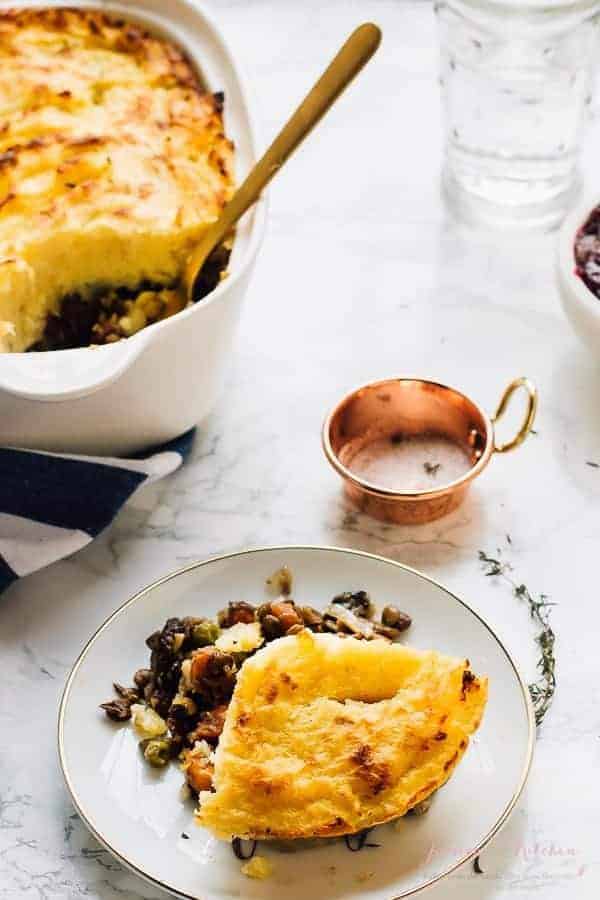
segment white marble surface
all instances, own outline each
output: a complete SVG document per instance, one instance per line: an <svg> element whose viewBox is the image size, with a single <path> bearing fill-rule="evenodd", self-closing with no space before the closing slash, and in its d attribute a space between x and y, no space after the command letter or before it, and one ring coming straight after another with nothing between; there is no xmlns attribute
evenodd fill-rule
<svg viewBox="0 0 600 900"><path fill-rule="evenodd" d="M60 778L55 751L56 710L64 679L84 640L118 604L144 583L193 559L250 545L292 542L339 544L378 552L421 568L459 592L496 626L530 676L535 658L527 614L505 588L482 576L476 551L503 546L519 578L556 600L560 692L539 738L531 781L509 825L482 857L483 876L464 868L429 894L432 900L497 900L527 898L590 900L600 894L600 717L597 688L600 617L597 588L600 472L585 461L600 461L600 377L574 339L560 309L553 276L554 238L478 235L447 223L438 193L440 142L435 33L430 3L383 0L213 2L209 5L217 12L253 83L266 136L271 135L351 26L368 17L382 24L386 39L378 57L272 189L270 227L249 295L226 395L198 439L193 459L179 474L137 496L109 530L87 550L12 587L0 600L0 897L15 900L150 898L158 893L126 872L94 842L74 812ZM421 374L459 385L491 410L503 385L515 375L528 374L542 392L537 432L516 454L494 459L462 510L439 523L422 528L395 528L364 519L347 508L319 447L322 415L341 393L360 381L393 374ZM592 122L586 153L587 184L593 187L600 127Z"/></svg>

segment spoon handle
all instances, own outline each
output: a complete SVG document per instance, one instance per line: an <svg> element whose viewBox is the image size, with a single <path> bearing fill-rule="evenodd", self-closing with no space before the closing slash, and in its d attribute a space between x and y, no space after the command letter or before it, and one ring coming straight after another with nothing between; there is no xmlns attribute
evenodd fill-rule
<svg viewBox="0 0 600 900"><path fill-rule="evenodd" d="M214 224L210 226L188 260L186 271L186 281L192 293L196 275L210 252L225 236L244 213L258 198L261 192L297 147L333 104L346 87L374 54L381 40L381 30L370 22L358 27L350 36L322 75L312 88L259 161L255 165Z"/></svg>

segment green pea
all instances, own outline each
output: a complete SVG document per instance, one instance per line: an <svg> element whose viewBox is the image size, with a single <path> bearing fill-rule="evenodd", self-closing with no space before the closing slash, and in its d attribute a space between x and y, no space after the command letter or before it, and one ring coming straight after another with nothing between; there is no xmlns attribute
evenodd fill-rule
<svg viewBox="0 0 600 900"><path fill-rule="evenodd" d="M145 759L152 767L163 767L167 765L170 759L171 741L169 737L161 737L149 739L143 742L142 745Z"/></svg>
<svg viewBox="0 0 600 900"><path fill-rule="evenodd" d="M201 647L214 644L220 635L220 628L215 622L206 621L194 626L191 636L194 646Z"/></svg>

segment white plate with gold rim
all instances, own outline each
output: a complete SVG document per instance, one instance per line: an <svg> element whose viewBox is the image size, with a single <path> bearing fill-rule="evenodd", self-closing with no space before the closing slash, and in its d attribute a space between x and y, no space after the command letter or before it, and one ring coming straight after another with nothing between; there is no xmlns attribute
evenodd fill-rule
<svg viewBox="0 0 600 900"><path fill-rule="evenodd" d="M506 822L524 786L533 754L534 721L527 688L507 651L492 630L469 606L431 579L394 561L352 550L312 547L277 547L245 551L200 562L150 585L120 607L87 643L68 678L59 713L59 755L66 783L78 813L98 840L126 866L155 885L189 900L227 900L231 898L301 900L307 897L388 900L410 896L441 879L479 852ZM192 802L181 796L182 773L175 764L164 770L150 770L141 757L132 728L110 722L97 707L111 695L112 680L130 684L132 672L148 663L144 639L170 616L213 615L231 600L264 601L264 579L284 563L294 573L294 599L322 609L333 596L345 590L367 589L379 607L392 602L412 615L413 623L404 640L409 644L469 658L476 673L490 676L489 701L481 727L450 781L438 792L427 815L405 818L397 825L379 826L370 840L379 846L351 854L342 839L288 853L261 843L259 852L274 862L274 873L266 882L246 878L228 844L219 841L194 823Z"/></svg>

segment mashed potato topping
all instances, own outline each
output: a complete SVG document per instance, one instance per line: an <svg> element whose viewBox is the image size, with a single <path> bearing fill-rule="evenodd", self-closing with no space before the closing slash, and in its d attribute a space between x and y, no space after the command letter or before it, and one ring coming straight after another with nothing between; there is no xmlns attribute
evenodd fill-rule
<svg viewBox="0 0 600 900"><path fill-rule="evenodd" d="M273 641L245 661L239 673L215 754L212 790L201 791L197 821L223 839L299 839L351 834L403 816L443 785L455 770L481 720L487 700L487 678L473 675L466 660L378 640L340 639L337 634L314 633L306 630Z"/></svg>
<svg viewBox="0 0 600 900"><path fill-rule="evenodd" d="M223 132L222 95L204 92L192 67L175 46L147 34L138 26L92 11L69 9L0 11L0 350L21 351L40 340L49 314L57 314L63 297L76 294L85 300L113 287L133 290L143 283L171 287L176 282L191 246L216 217L232 193L233 146Z"/></svg>

